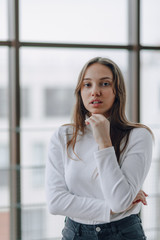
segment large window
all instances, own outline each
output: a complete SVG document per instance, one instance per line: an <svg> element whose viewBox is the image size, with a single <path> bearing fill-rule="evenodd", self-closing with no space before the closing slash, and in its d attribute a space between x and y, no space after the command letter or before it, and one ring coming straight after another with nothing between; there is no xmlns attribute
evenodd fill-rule
<svg viewBox="0 0 160 240"><path fill-rule="evenodd" d="M0 0L0 6L0 239L7 240L24 240L61 239L61 233L64 223L64 217L50 215L46 206L44 186L45 165L47 158L48 143L55 128L70 121L75 101L74 92L79 73L84 63L93 57L99 56L111 58L119 65L123 73L127 88L127 107L126 112L129 119L133 121L139 121L149 126L155 135L155 144L151 169L143 188L149 195L147 207L143 207L141 214L148 240L160 240L160 229L159 225L160 217L160 184L159 180L160 160L160 153L159 149L160 139L160 81L159 77L160 53L160 35L158 29L159 11L160 5L159 0L92 0L83 0L79 1L69 0Z"/></svg>

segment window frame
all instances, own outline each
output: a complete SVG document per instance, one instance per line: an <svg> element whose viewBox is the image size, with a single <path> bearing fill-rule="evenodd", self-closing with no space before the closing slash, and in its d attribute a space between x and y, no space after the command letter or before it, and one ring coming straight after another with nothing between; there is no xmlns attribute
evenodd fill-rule
<svg viewBox="0 0 160 240"><path fill-rule="evenodd" d="M11 213L10 218L10 222L13 223L14 221L14 227L15 228L11 227L10 232L10 236L12 236L12 240L21 239L21 230L22 226L21 211L21 191L20 187L21 175L21 160L20 153L21 149L20 140L20 134L21 130L20 121L21 114L20 113L21 106L20 105L20 63L19 54L20 48L35 47L48 48L59 48L102 49L121 49L129 51L129 69L128 69L132 92L129 93L131 97L131 103L129 115L130 120L138 122L140 121L140 80L141 82L140 75L141 68L140 63L140 56L141 50L160 50L160 46L147 46L141 45L140 40L140 8L141 0L136 0L128 1L128 18L129 22L128 27L128 34L129 44L125 45L93 44L74 44L66 43L28 42L21 42L19 39L19 0L8 0L8 12L9 10L8 18L9 40L5 41L0 41L0 47L7 46L9 50L9 112L10 156L10 165L15 167L10 171L10 200L11 204L10 209Z"/></svg>

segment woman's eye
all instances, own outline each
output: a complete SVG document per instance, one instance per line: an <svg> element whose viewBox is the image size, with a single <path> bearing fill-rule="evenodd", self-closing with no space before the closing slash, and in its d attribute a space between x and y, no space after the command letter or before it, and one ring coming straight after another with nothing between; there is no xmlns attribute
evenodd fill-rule
<svg viewBox="0 0 160 240"><path fill-rule="evenodd" d="M102 86L109 86L111 84L107 82L104 82L103 84L102 82Z"/></svg>
<svg viewBox="0 0 160 240"><path fill-rule="evenodd" d="M85 83L84 86L86 87L88 87L92 84L88 83Z"/></svg>

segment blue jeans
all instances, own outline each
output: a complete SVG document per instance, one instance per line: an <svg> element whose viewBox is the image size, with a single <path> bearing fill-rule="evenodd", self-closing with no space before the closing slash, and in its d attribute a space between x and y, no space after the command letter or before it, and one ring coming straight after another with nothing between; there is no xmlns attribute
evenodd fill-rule
<svg viewBox="0 0 160 240"><path fill-rule="evenodd" d="M94 225L82 224L79 223L74 221L67 217L65 222L65 226L63 230L62 231L62 236L63 234L62 240L145 240L146 238L141 224L141 220L139 216L137 215L131 215L131 216L124 218L120 220L109 223L103 224Z"/></svg>

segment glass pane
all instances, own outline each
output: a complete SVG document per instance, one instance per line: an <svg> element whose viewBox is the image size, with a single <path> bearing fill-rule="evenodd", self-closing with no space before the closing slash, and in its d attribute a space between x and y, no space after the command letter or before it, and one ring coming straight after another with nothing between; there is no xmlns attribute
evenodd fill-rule
<svg viewBox="0 0 160 240"><path fill-rule="evenodd" d="M8 49L5 47L0 47L0 239L7 240L11 239L10 238L10 211L8 208L10 204L9 183L10 168L9 167L9 141L8 122L9 124L8 117ZM0 1L0 40L3 40L7 38L7 37L6 33L7 29L5 25L7 24L6 19L6 5L7 1L3 0L5 1Z"/></svg>
<svg viewBox="0 0 160 240"><path fill-rule="evenodd" d="M21 95L21 108L23 109L21 117L21 124L22 128L52 128L71 121L70 119L74 103L74 89L76 85L79 73L83 65L90 59L97 56L108 57L114 60L120 67L125 77L127 88L129 84L128 79L128 52L124 50L85 49L68 49L49 48L45 49L37 48L36 49L30 48L22 48L20 52L20 57Z"/></svg>
<svg viewBox="0 0 160 240"><path fill-rule="evenodd" d="M51 239L60 240L61 234L58 233L60 233L63 226L64 221L64 217L58 216L52 216L48 214L48 210L44 207L43 206L37 207L39 206L35 207L26 206L22 208L22 240L28 240L35 239L33 240L47 239Z"/></svg>
<svg viewBox="0 0 160 240"><path fill-rule="evenodd" d="M2 132L1 130L0 135L0 208L3 207L9 206L9 172L10 174L9 167L9 145L8 132Z"/></svg>
<svg viewBox="0 0 160 240"><path fill-rule="evenodd" d="M105 44L109 43L114 44L126 44L128 41L128 35L127 31L128 27L127 0L111 0L91 0L83 0L79 1L69 0L68 1L62 0L53 0L55 1L47 0L26 0L20 0L20 39L23 41L67 42L72 43L94 43Z"/></svg>
<svg viewBox="0 0 160 240"><path fill-rule="evenodd" d="M159 159L155 160L155 158L153 158L153 162L152 162L150 170L144 185L144 189L148 188L147 189L148 192L149 190L149 195L154 196L152 195L157 195L159 194L160 196L160 182L159 178L160 168L160 161Z"/></svg>
<svg viewBox="0 0 160 240"><path fill-rule="evenodd" d="M141 58L141 65L142 69L141 74L141 121L145 122L147 124L152 125L152 127L158 127L160 122L160 67L159 69L160 63L160 51L142 51Z"/></svg>
<svg viewBox="0 0 160 240"><path fill-rule="evenodd" d="M26 171L28 171L33 168L34 170L38 170L39 166L40 168L39 170L43 169L45 165L47 157L48 157L47 153L48 149L48 145L52 134L54 130L54 128L50 128L52 129L48 129L48 131L37 129L39 130L23 130L21 133L21 163L23 168L24 166L24 169L29 169ZM24 181L26 181L25 179L24 177ZM26 183L29 184L29 183L30 182Z"/></svg>
<svg viewBox="0 0 160 240"><path fill-rule="evenodd" d="M7 9L8 5L8 1L6 0L1 0L0 3L0 40L7 40L8 36L8 13Z"/></svg>
<svg viewBox="0 0 160 240"><path fill-rule="evenodd" d="M8 129L8 49L5 47L0 47L0 82L0 129Z"/></svg>
<svg viewBox="0 0 160 240"><path fill-rule="evenodd" d="M158 196L152 196L154 197L149 197L147 201L148 202L148 206L147 207L143 206L142 211L142 219L145 232L147 236L147 239L152 240L159 240L160 238L160 232L159 225L160 213L159 208L160 210L160 197Z"/></svg>
<svg viewBox="0 0 160 240"><path fill-rule="evenodd" d="M10 231L9 233L10 225L10 214L9 209L1 209L0 207L0 239L5 240L9 240L10 238Z"/></svg>
<svg viewBox="0 0 160 240"><path fill-rule="evenodd" d="M42 203L44 204L46 201L44 191L44 177L45 167L37 167L33 168L33 167L29 169L25 168L24 167L21 171L21 196L22 204L38 204L38 205ZM32 196L32 198L29 197Z"/></svg>
<svg viewBox="0 0 160 240"><path fill-rule="evenodd" d="M61 240L62 238L62 237L61 233L64 226L64 223L65 217L57 215L54 216L48 213L48 209L46 209L46 219L47 223L46 238L50 239Z"/></svg>
<svg viewBox="0 0 160 240"><path fill-rule="evenodd" d="M160 230L159 226L160 218L160 204L159 206L160 200L159 198L160 194L160 180L159 176L160 168L160 147L159 149L160 143L160 72L159 68L160 58L160 51L143 51L141 55L141 84L140 88L141 94L141 121L145 124L150 127L153 132L155 138L155 142L153 150L153 158L150 170L144 185L144 190L149 194L148 205L147 209L144 209L143 214L143 219L144 225L151 240L152 239L160 239Z"/></svg>
<svg viewBox="0 0 160 240"><path fill-rule="evenodd" d="M159 12L160 6L160 1L158 0L142 0L141 3L141 28L140 26L141 32L141 42L142 44L151 45L160 45L160 33L159 28L160 16Z"/></svg>

